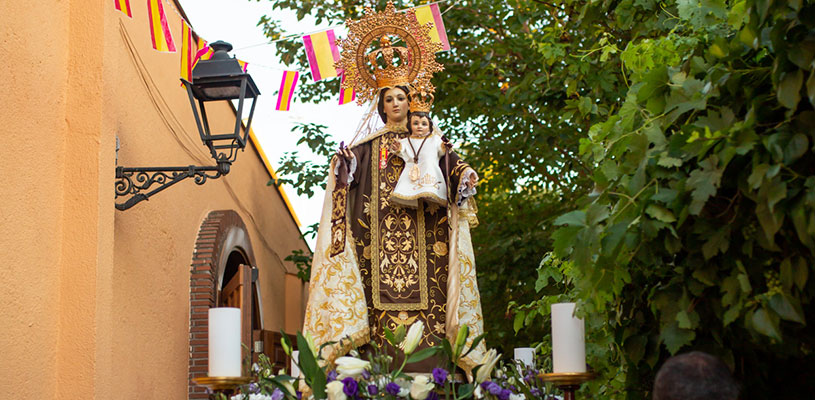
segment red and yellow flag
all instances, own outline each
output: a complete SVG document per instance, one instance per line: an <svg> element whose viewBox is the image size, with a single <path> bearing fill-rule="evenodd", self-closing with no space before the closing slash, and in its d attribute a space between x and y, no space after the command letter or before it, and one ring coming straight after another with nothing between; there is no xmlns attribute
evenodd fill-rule
<svg viewBox="0 0 815 400"><path fill-rule="evenodd" d="M195 57L198 51L198 43L202 40L195 41L193 37L192 30L186 22L182 20L182 38L181 57L180 74L181 78L188 81L192 81L191 73L194 65Z"/></svg>
<svg viewBox="0 0 815 400"><path fill-rule="evenodd" d="M130 5L130 0L113 0L114 2L115 8L124 14L131 18L132 18L132 13Z"/></svg>
<svg viewBox="0 0 815 400"><path fill-rule="evenodd" d="M442 18L441 13L439 12L438 3L432 4L414 8L417 21L422 25L426 25L428 23L432 23L433 27L429 32L430 37L432 42L441 43L443 47L443 50L450 50L450 46Z"/></svg>
<svg viewBox="0 0 815 400"><path fill-rule="evenodd" d="M290 106L291 100L293 96L294 90L299 78L299 71L284 71L278 96L276 110L281 111L288 111Z"/></svg>
<svg viewBox="0 0 815 400"><path fill-rule="evenodd" d="M207 42L199 38L199 46L193 62L193 68L198 61L203 60L207 60L211 58L214 52L211 47L209 47Z"/></svg>
<svg viewBox="0 0 815 400"><path fill-rule="evenodd" d="M339 105L342 105L351 102L355 100L355 91L353 88L348 90L342 87L345 82L345 76L344 72L341 76L340 94L339 99Z"/></svg>
<svg viewBox="0 0 815 400"><path fill-rule="evenodd" d="M176 48L174 43L163 6L162 0L147 0L149 13L150 27L153 48L159 51L166 52L176 52Z"/></svg>
<svg viewBox="0 0 815 400"><path fill-rule="evenodd" d="M237 59L238 62L241 67L241 68L244 73L247 71L248 67L248 62L241 60Z"/></svg>
<svg viewBox="0 0 815 400"><path fill-rule="evenodd" d="M339 76L334 66L334 62L339 60L340 57L333 29L321 32L303 36L305 46L313 80L318 81L322 79Z"/></svg>

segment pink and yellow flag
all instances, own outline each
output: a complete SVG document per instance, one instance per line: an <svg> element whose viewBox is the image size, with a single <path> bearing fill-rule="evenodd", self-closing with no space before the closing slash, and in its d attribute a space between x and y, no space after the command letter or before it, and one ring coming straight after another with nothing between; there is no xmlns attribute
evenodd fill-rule
<svg viewBox="0 0 815 400"><path fill-rule="evenodd" d="M313 81L339 76L334 66L334 62L340 60L339 51L337 46L333 29L321 32L303 36L303 39L312 75Z"/></svg>
<svg viewBox="0 0 815 400"><path fill-rule="evenodd" d="M181 59L180 74L182 79L189 81L192 80L191 75L196 55L198 51L198 43L202 41L199 37L199 41L195 41L192 34L192 30L186 22L182 20L182 36Z"/></svg>
<svg viewBox="0 0 815 400"><path fill-rule="evenodd" d="M442 18L441 13L439 12L438 3L432 4L414 8L417 21L422 25L426 25L428 23L432 23L433 27L429 32L430 37L432 42L441 43L443 47L443 50L450 50L450 46Z"/></svg>
<svg viewBox="0 0 815 400"><path fill-rule="evenodd" d="M193 69L199 60L207 60L211 58L214 52L211 47L209 47L207 42L199 37L198 44L198 50L195 56L193 63Z"/></svg>
<svg viewBox="0 0 815 400"><path fill-rule="evenodd" d="M237 59L238 62L241 67L241 68L244 73L247 71L248 67L248 62L241 60Z"/></svg>
<svg viewBox="0 0 815 400"><path fill-rule="evenodd" d="M113 0L115 5L115 8L129 17L132 18L132 13L130 5L130 0Z"/></svg>
<svg viewBox="0 0 815 400"><path fill-rule="evenodd" d="M344 84L345 80L345 76L344 72L341 76L341 82L339 100L339 105L342 105L351 102L355 100L355 90L352 89L348 90L344 88L342 84Z"/></svg>
<svg viewBox="0 0 815 400"><path fill-rule="evenodd" d="M149 13L150 27L153 48L159 51L166 52L176 52L176 48L168 24L167 18L163 6L162 0L147 0Z"/></svg>
<svg viewBox="0 0 815 400"><path fill-rule="evenodd" d="M289 110L295 87L298 81L299 75L299 71L284 71L278 96L276 110L281 111L287 111Z"/></svg>

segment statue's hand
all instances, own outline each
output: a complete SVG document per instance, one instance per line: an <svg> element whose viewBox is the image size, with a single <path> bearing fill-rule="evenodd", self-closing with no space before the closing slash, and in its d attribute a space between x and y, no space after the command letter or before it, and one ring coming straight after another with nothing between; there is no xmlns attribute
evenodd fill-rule
<svg viewBox="0 0 815 400"><path fill-rule="evenodd" d="M390 149L391 152L396 153L400 152L402 148L401 142L397 141L393 141L391 144Z"/></svg>

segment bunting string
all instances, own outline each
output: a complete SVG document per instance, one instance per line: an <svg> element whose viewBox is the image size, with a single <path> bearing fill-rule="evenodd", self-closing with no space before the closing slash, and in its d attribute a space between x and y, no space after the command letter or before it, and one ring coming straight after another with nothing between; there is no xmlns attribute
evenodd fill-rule
<svg viewBox="0 0 815 400"><path fill-rule="evenodd" d="M206 40L196 33L185 15L169 0L146 0L152 47L159 51L169 53L180 53L180 78L191 81L191 72L198 60L208 60L213 52ZM334 68L332 63L338 59L339 54L334 35L334 29L343 28L345 24L295 34L289 34L277 39L238 48L235 51L270 45L283 41L302 39L308 55L312 79L316 81L341 75ZM435 29L430 31L431 40L442 44L444 50L450 49L443 21L441 17L462 0L440 0L412 7L416 10L416 17L422 25L432 23ZM284 68L252 63L252 67L257 67L283 73L276 109L288 112L296 85L301 76L300 71L291 71ZM181 52L177 50L165 11L169 7L181 21ZM132 19L131 0L112 0L113 6L125 16ZM338 105L348 104L353 102L356 93L340 89ZM237 60L245 73L250 62L242 60ZM453 2L443 11L439 11L439 3ZM404 12L410 8L398 11Z"/></svg>

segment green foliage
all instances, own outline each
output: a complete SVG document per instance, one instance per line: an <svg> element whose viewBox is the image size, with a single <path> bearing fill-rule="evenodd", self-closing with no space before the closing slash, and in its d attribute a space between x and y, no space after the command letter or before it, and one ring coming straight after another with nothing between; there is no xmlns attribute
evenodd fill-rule
<svg viewBox="0 0 815 400"><path fill-rule="evenodd" d="M589 361L602 376L586 389L601 398L647 398L656 369L670 354L695 348L721 356L745 386L747 399L810 392L815 378L809 360L815 347L812 300L815 284L809 279L815 247L815 182L813 148L815 141L815 4L811 1L728 0L468 1L453 2L444 17L453 50L437 54L446 70L436 76L435 117L483 179L478 194L480 227L473 231L488 344L504 349L539 342L546 355L546 326L551 301L578 300L590 334ZM290 9L332 24L360 16L362 1L334 2L271 0L274 9ZM318 101L337 95L338 79L312 83L303 75L299 95L302 101ZM307 65L300 41L278 42L277 52L285 62ZM544 253L555 252L540 265L537 281L529 278ZM281 32L262 21L271 37ZM296 185L314 185L320 182L298 179ZM417 4L396 1L397 9ZM380 10L386 1L373 1Z"/></svg>

